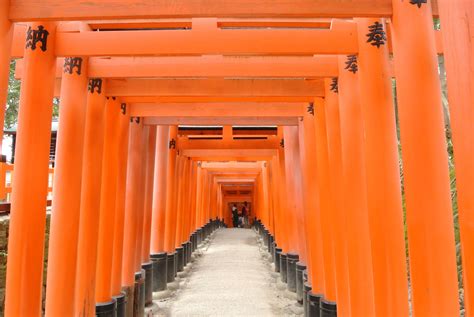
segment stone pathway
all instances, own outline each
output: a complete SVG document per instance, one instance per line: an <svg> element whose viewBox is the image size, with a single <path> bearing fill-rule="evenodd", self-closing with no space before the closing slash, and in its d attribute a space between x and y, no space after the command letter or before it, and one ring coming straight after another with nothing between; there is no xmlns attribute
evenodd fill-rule
<svg viewBox="0 0 474 317"><path fill-rule="evenodd" d="M302 308L296 303L295 296L284 289L284 285L278 282L278 274L274 273L268 259L268 254L264 250L260 241L254 231L250 229L221 229L213 234L207 243L197 253L194 262L182 273L178 282L180 288L174 291L170 298L155 301L158 307L155 316L281 316L302 315Z"/></svg>

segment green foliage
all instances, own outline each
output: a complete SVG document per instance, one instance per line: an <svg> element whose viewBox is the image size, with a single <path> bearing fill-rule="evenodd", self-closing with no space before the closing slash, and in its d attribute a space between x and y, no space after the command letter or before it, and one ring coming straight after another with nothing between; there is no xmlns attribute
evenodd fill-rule
<svg viewBox="0 0 474 317"><path fill-rule="evenodd" d="M5 118L5 122L4 124L6 128L10 128L14 126L17 122L19 104L20 96L20 90L21 82L15 79L14 75L16 62L13 59L10 64L9 84L6 108ZM59 99L55 98L53 100L53 118L57 118L59 114Z"/></svg>
<svg viewBox="0 0 474 317"><path fill-rule="evenodd" d="M9 83L7 100L5 118L5 128L11 128L17 121L19 100L20 98L20 82L14 78L15 66L15 60L12 60L10 64L10 68Z"/></svg>

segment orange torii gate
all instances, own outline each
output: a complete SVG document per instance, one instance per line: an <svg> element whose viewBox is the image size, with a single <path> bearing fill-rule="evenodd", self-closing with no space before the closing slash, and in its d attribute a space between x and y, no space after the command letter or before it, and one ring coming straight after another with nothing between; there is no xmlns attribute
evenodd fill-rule
<svg viewBox="0 0 474 317"><path fill-rule="evenodd" d="M310 285L310 315L320 308L334 312L336 300L339 315L383 316L390 314L407 317L409 313L401 196L395 118L391 103L390 78L394 72L396 78L405 190L413 312L417 315L458 315L457 283L453 226L436 54L436 44L431 1L417 0L337 1L261 2L249 4L229 1L203 5L200 1L174 6L161 2L151 5L139 0L104 2L10 0L2 5L0 91L5 94L9 56L24 56L15 175L13 189L6 304L6 316L39 315L41 290L47 162L52 96L61 95L61 130L55 186L46 308L46 315L94 314L95 303L100 314L122 287L128 288L129 303L140 286L142 265L148 270L147 244L155 218L163 233L163 245L152 252L169 251L168 263L181 262L186 235L206 224L209 207L219 198L209 196L217 188L212 173L203 168L201 161L258 160L262 165L255 192L259 205L259 217L292 266L298 255L308 267ZM471 239L473 151L472 128L472 71L460 71L453 61L472 66L472 47L468 46L472 19L459 26L456 19L474 14L467 3L439 0L448 70L454 143L460 204L466 311L472 310ZM314 58L300 55L337 54L337 72L333 68L308 73L310 80L282 78L292 69L264 70L266 61L255 61L256 67L236 71L234 76L274 77L278 79L223 79L240 66L236 61L223 71L197 69L176 72L176 78L199 72L202 79L164 79L159 77L174 77L172 71L145 75L116 75L116 79L91 79L86 94L89 58L92 66L95 56L139 56L170 54L289 55L281 58L303 60L302 65L314 63ZM284 125L282 148L276 140L249 141L247 146L233 147L234 139L220 149L217 141L178 140L176 126L166 133L153 125L202 124L259 124ZM192 18L190 31L112 31L54 32L59 20L169 18ZM335 21L330 29L226 30L218 19L206 17L306 17L356 18L353 23ZM155 208L150 196L161 178L166 178L167 191L152 196L164 197L167 205ZM183 223L183 211L194 204L201 216L190 224ZM29 22L25 49L24 35L14 36L11 22ZM94 277L96 268L84 263L86 250L97 254L97 284ZM67 56L60 84L55 82L58 56ZM391 39L385 39L384 17L391 17ZM247 114L230 113L236 103L243 103ZM392 44L395 64L391 70L387 40ZM64 288L77 270L77 287ZM217 57L209 62L213 68L224 63ZM286 115L274 103L288 103ZM191 188L188 196L177 195L184 188ZM93 289L97 294L80 294L83 289ZM97 239L97 251L86 249ZM93 134L93 127L102 124L99 134ZM167 160L159 158L168 147ZM339 77L324 82L318 77ZM91 166L92 159L99 160L98 166ZM94 220L93 210L102 210ZM208 110L202 114L199 102ZM260 27L273 23L262 20ZM288 200L269 197L288 196ZM132 210L144 210L136 216Z"/></svg>

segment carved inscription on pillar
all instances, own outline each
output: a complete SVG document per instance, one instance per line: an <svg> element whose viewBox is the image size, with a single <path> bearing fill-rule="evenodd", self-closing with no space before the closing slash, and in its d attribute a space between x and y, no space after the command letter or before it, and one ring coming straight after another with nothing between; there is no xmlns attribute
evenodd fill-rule
<svg viewBox="0 0 474 317"><path fill-rule="evenodd" d="M72 75L74 71L75 70L78 75L81 75L83 59L80 57L67 57L65 58L64 69L64 73L68 73Z"/></svg>
<svg viewBox="0 0 474 317"><path fill-rule="evenodd" d="M383 24L382 24L377 21L374 24L369 26L369 32L367 35L368 38L367 43L369 43L373 46L375 46L380 49L380 46L385 44L387 39L386 34L384 30Z"/></svg>
<svg viewBox="0 0 474 317"><path fill-rule="evenodd" d="M169 149L176 149L176 141L175 139L171 139L169 142Z"/></svg>
<svg viewBox="0 0 474 317"><path fill-rule="evenodd" d="M347 57L347 61L345 62L346 66L345 69L355 74L358 70L357 60L357 56L355 55L348 55Z"/></svg>
<svg viewBox="0 0 474 317"><path fill-rule="evenodd" d="M427 4L427 0L410 0L410 4L417 5L419 9L420 7L421 9L422 4Z"/></svg>
<svg viewBox="0 0 474 317"><path fill-rule="evenodd" d="M47 41L49 34L49 32L41 25L39 25L37 29L32 29L31 25L28 27L26 41L26 49L36 50L36 49L40 43L41 47L40 47L43 52L47 50Z"/></svg>
<svg viewBox="0 0 474 317"><path fill-rule="evenodd" d="M331 91L337 94L338 92L338 79L339 78L336 77L332 78L332 81L330 85L330 91Z"/></svg>
<svg viewBox="0 0 474 317"><path fill-rule="evenodd" d="M314 103L311 102L308 106L307 108L307 112L312 115L314 116L315 112L314 111Z"/></svg>
<svg viewBox="0 0 474 317"><path fill-rule="evenodd" d="M93 94L96 90L98 94L102 94L102 86L103 80L99 78L91 78L93 79L89 79L88 89L91 94Z"/></svg>

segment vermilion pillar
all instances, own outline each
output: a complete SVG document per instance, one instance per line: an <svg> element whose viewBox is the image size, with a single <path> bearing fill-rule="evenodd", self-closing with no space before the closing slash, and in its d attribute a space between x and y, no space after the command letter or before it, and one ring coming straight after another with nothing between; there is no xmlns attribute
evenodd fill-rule
<svg viewBox="0 0 474 317"><path fill-rule="evenodd" d="M140 212L139 207L139 200L142 196L140 189L140 183L142 175L142 160L143 124L139 118L130 117L130 127L129 150L127 172L126 190L125 211L122 269L122 285L127 297L127 316L131 316L133 312L134 286L134 279L136 271L136 258L135 258L137 234L137 213Z"/></svg>
<svg viewBox="0 0 474 317"><path fill-rule="evenodd" d="M3 1L0 5L0 105L6 105L6 103L8 92L8 85L10 66L10 56L12 41L13 29L13 25L8 18L9 14L9 1ZM5 107L0 108L0 122L4 123L5 111ZM0 147L1 149L3 138L3 129L0 132Z"/></svg>
<svg viewBox="0 0 474 317"><path fill-rule="evenodd" d="M105 82L100 79L90 79L87 97L87 103L82 170L81 194L78 248L76 278L75 309L77 315L93 316L95 313L95 285L98 231L99 223L98 211L100 210L101 187L102 173L102 164L104 136L104 110L106 101L105 96Z"/></svg>
<svg viewBox="0 0 474 317"><path fill-rule="evenodd" d="M364 148L364 135L360 101L359 100L357 70L357 60L355 56L339 56L339 71L340 75L339 82L340 118L342 153L344 201L344 208L347 224L346 228L347 234L351 314L355 316L375 316L374 303L373 278L371 246L367 205Z"/></svg>
<svg viewBox="0 0 474 317"><path fill-rule="evenodd" d="M438 4L444 45L444 54L448 83L449 97L449 103L456 175L456 181L460 228L461 232L461 243L463 266L464 299L465 303L466 316L473 315L474 295L474 183L474 108L474 57L473 34L474 8L471 1L454 1L438 0Z"/></svg>
<svg viewBox="0 0 474 317"><path fill-rule="evenodd" d="M150 262L150 247L151 231L152 209L153 199L155 167L155 160L156 150L155 150L157 139L157 128L154 126L150 126L149 129L148 143L147 145L148 151L146 161L146 169L145 200L144 218L143 227L143 236L141 257L142 263L146 263Z"/></svg>
<svg viewBox="0 0 474 317"><path fill-rule="evenodd" d="M359 75L360 97L365 140L364 144L366 165L368 208L372 247L375 306L377 316L384 316L390 315L399 316L408 316L408 290L403 217L402 211L401 184L399 170L398 144L396 130L395 108L392 101L392 85L389 64L389 55L388 46L383 37L385 33L385 19L357 19L359 44Z"/></svg>
<svg viewBox="0 0 474 317"><path fill-rule="evenodd" d="M327 138L327 147L330 173L331 201L331 208L330 217L333 229L336 284L337 311L339 316L350 316L349 274L348 270L347 247L346 213L343 207L344 194L342 185L343 180L342 155L338 92L338 79L325 79L325 111ZM322 139L319 147L321 151L324 151L323 146L324 141ZM323 128L319 125L318 128Z"/></svg>
<svg viewBox="0 0 474 317"><path fill-rule="evenodd" d="M286 199L288 199L288 204L290 207L288 211L288 224L290 231L288 231L289 241L289 253L295 253L299 255L300 259L303 263L306 261L306 243L304 233L304 224L302 186L302 182L300 164L298 134L298 128L296 127L289 126L284 128L285 150L285 157L287 189Z"/></svg>
<svg viewBox="0 0 474 317"><path fill-rule="evenodd" d="M314 104L315 120L315 130L317 149L317 172L321 214L321 232L323 244L322 249L324 264L324 297L323 301L331 303L337 301L336 288L335 262L334 247L334 222L339 220L334 215L334 211L332 203L332 189L330 185L331 172L329 165L325 105L324 99L316 99Z"/></svg>
<svg viewBox="0 0 474 317"><path fill-rule="evenodd" d="M314 104L310 104L302 120L300 119L298 128L299 138L299 154L302 171L301 175L302 179L302 186L303 210L305 214L304 230L306 238L308 257L306 263L309 276L309 280L312 287L312 293L322 297L324 290L324 266L322 248L321 216L320 199L318 190L319 186L317 177L316 150L315 134L314 115Z"/></svg>
<svg viewBox="0 0 474 317"><path fill-rule="evenodd" d="M453 218L450 193L450 184L439 79L432 14L430 3L397 0L393 1L392 38L393 42L399 118L403 163L410 264L410 273L414 315L419 316L453 316L459 314L457 275Z"/></svg>
<svg viewBox="0 0 474 317"><path fill-rule="evenodd" d="M292 222L290 227L288 224L288 213L290 212L288 206L288 201L286 195L286 189L285 152L285 148L283 131L283 127L278 127L278 136L281 141L277 156L278 166L278 192L280 196L280 218L285 221L281 226L282 231L281 238L277 241L278 245L282 250L282 253L286 253L289 252L289 232L291 232L292 226Z"/></svg>
<svg viewBox="0 0 474 317"><path fill-rule="evenodd" d="M75 281L72 277L76 274L80 211L83 152L87 94L87 59L79 57L65 59L61 88L60 122L58 131L54 178L52 210L49 245L47 294L46 305L46 315L56 316L61 315L73 315L75 300ZM65 290L64 285L70 286Z"/></svg>
<svg viewBox="0 0 474 317"><path fill-rule="evenodd" d="M176 215L176 206L175 202L176 192L176 170L177 160L176 156L177 128L176 126L170 126L169 130L168 159L167 176L166 209L165 228L165 249L169 254L174 253L175 249Z"/></svg>
<svg viewBox="0 0 474 317"><path fill-rule="evenodd" d="M178 158L178 164L176 176L177 183L176 186L176 217L175 240L175 247L181 247L181 242L182 244L181 238L183 222L183 214L184 192L184 187L186 175L186 165L185 163L187 159L183 156L179 155Z"/></svg>
<svg viewBox="0 0 474 317"><path fill-rule="evenodd" d="M5 316L39 316L41 312L41 303L44 239L46 214L46 202L48 183L49 148L51 133L52 107L56 62L54 51L55 43L56 23L35 22L28 25L28 34L24 56L25 66L21 88L17 136L15 155L15 179L12 191L11 213L9 235L9 248L6 285Z"/></svg>
<svg viewBox="0 0 474 317"><path fill-rule="evenodd" d="M116 212L115 216L114 233L113 255L112 270L112 293L115 297L121 295L122 283L122 266L123 252L124 230L126 184L127 178L128 153L130 121L129 114L127 110L127 104L123 103L121 105L121 113L119 121L119 136L118 167L116 201L115 208Z"/></svg>
<svg viewBox="0 0 474 317"><path fill-rule="evenodd" d="M147 160L149 148L148 145L150 126L146 125L143 125L141 138L140 159L140 172L139 195L138 201L137 208L135 212L136 220L136 233L135 248L134 252L135 256L135 272L141 273L142 266L142 254L143 234L143 230L146 194L147 166Z"/></svg>
<svg viewBox="0 0 474 317"><path fill-rule="evenodd" d="M116 207L117 185L118 181L119 155L120 119L121 103L114 97L107 99L104 116L104 139L102 169L102 177L100 203L99 225L99 229L97 253L97 273L95 286L96 290L95 299L96 303L109 303L112 299L112 273L111 269L113 261L113 251Z"/></svg>
<svg viewBox="0 0 474 317"><path fill-rule="evenodd" d="M165 252L164 239L165 235L166 197L166 181L168 156L167 153L169 141L168 139L169 135L169 126L158 126L157 130L155 164L154 177L153 200L151 239L151 252L156 253Z"/></svg>

